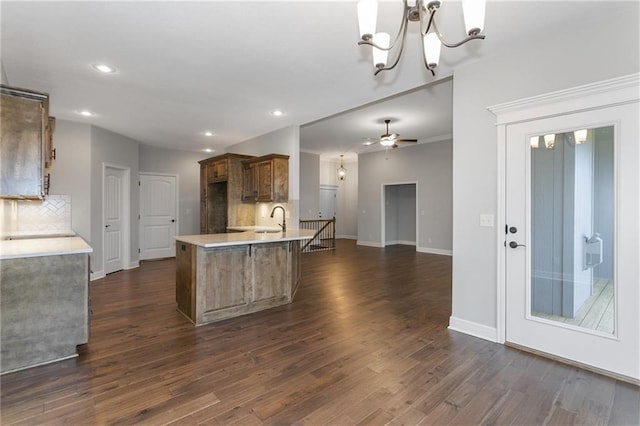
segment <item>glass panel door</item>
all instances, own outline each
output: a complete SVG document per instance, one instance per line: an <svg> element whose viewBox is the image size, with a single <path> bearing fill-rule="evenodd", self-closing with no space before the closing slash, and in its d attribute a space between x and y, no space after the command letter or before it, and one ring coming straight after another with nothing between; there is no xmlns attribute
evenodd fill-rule
<svg viewBox="0 0 640 426"><path fill-rule="evenodd" d="M640 380L640 244L640 157L639 106L637 102L506 125L505 168L505 338L508 343L528 348L636 380Z"/></svg>
<svg viewBox="0 0 640 426"><path fill-rule="evenodd" d="M531 136L529 140L530 149L531 191L531 285L530 314L536 317L610 334L614 334L615 322L614 234L614 126L594 128L581 128L565 132Z"/></svg>

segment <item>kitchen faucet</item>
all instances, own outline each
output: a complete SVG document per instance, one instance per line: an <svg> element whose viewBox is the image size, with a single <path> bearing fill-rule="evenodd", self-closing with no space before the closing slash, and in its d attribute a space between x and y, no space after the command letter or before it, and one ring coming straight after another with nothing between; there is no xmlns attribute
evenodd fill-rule
<svg viewBox="0 0 640 426"><path fill-rule="evenodd" d="M285 219L286 214L285 209L281 206L278 205L273 208L271 213L270 216L272 219L274 216L274 214L277 208L283 209L282 210L282 212L283 220L281 225L279 224L277 225L281 226L282 230L284 233L286 230L286 217Z"/></svg>

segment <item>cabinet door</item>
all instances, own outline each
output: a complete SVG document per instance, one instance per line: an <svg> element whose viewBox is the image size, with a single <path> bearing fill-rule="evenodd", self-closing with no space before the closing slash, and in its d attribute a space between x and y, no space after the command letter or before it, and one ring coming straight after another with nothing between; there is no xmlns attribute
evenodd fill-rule
<svg viewBox="0 0 640 426"><path fill-rule="evenodd" d="M50 169L52 166L55 159L55 150L53 147L53 134L55 130L55 117L48 117L46 124L44 147L45 169Z"/></svg>
<svg viewBox="0 0 640 426"><path fill-rule="evenodd" d="M248 303L249 246L237 246L224 248L208 249L198 248L199 252L197 261L201 269L200 284L197 289L197 301L199 314L205 315L209 312L241 305Z"/></svg>
<svg viewBox="0 0 640 426"><path fill-rule="evenodd" d="M208 188L206 176L207 170L206 166L202 165L200 173L200 234L207 234L207 214L208 196L207 192Z"/></svg>
<svg viewBox="0 0 640 426"><path fill-rule="evenodd" d="M256 244L251 247L253 264L253 302L280 297L285 297L290 292L290 271L288 270L289 260L288 242L276 243Z"/></svg>
<svg viewBox="0 0 640 426"><path fill-rule="evenodd" d="M257 201L256 176L256 169L255 164L245 164L243 168L243 182L242 201Z"/></svg>
<svg viewBox="0 0 640 426"><path fill-rule="evenodd" d="M0 109L2 113L0 115L1 121L0 126L2 130L1 143L2 156L0 156L0 195L9 198L22 198L41 199L43 195L43 139L44 135L43 118L45 113L43 103L45 98L30 97L28 93L24 93L3 87Z"/></svg>
<svg viewBox="0 0 640 426"><path fill-rule="evenodd" d="M257 186L257 201L273 201L273 179L272 170L273 170L271 161L264 161L256 164L257 174L256 182Z"/></svg>
<svg viewBox="0 0 640 426"><path fill-rule="evenodd" d="M217 177L217 179L222 179L226 180L227 178L227 160L222 160L215 163L215 173Z"/></svg>
<svg viewBox="0 0 640 426"><path fill-rule="evenodd" d="M227 160L220 160L213 163L206 164L207 170L207 178L209 182L218 182L223 181L227 179Z"/></svg>

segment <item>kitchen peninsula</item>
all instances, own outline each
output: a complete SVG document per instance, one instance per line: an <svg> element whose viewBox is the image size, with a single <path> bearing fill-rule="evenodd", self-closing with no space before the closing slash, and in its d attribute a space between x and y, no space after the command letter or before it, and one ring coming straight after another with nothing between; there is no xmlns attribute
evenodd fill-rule
<svg viewBox="0 0 640 426"><path fill-rule="evenodd" d="M176 255L176 295L177 309L196 325L200 325L267 309L292 302L300 280L300 267L301 241L312 239L314 231L293 229L285 232L275 231L270 228L255 228L249 231L214 234L177 236Z"/></svg>

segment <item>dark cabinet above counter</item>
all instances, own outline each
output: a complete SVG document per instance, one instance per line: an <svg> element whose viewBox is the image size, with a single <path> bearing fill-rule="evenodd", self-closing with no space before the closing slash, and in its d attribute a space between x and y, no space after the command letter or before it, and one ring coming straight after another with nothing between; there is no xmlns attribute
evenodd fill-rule
<svg viewBox="0 0 640 426"><path fill-rule="evenodd" d="M200 234L207 234L226 233L228 226L255 226L255 202L287 202L289 181L288 170L288 163L289 155L271 154L259 157L238 154L228 153L200 161Z"/></svg>
<svg viewBox="0 0 640 426"><path fill-rule="evenodd" d="M288 162L289 156L278 154L272 154L264 156L258 157L243 161L243 184L242 201L247 202L287 202L289 181L288 172Z"/></svg>
<svg viewBox="0 0 640 426"><path fill-rule="evenodd" d="M48 193L49 181L49 170L55 157L55 151L52 145L52 135L55 124L55 119L49 116L49 96L45 93L5 86L0 86L1 99L0 111L2 135L0 149L0 198L29 199L41 199Z"/></svg>
<svg viewBox="0 0 640 426"><path fill-rule="evenodd" d="M243 182L243 167L242 160L251 159L251 156L236 154L224 154L200 161L200 234L225 233L228 225L249 221L248 225L253 225L255 220L255 212L252 206L243 205L241 201Z"/></svg>

